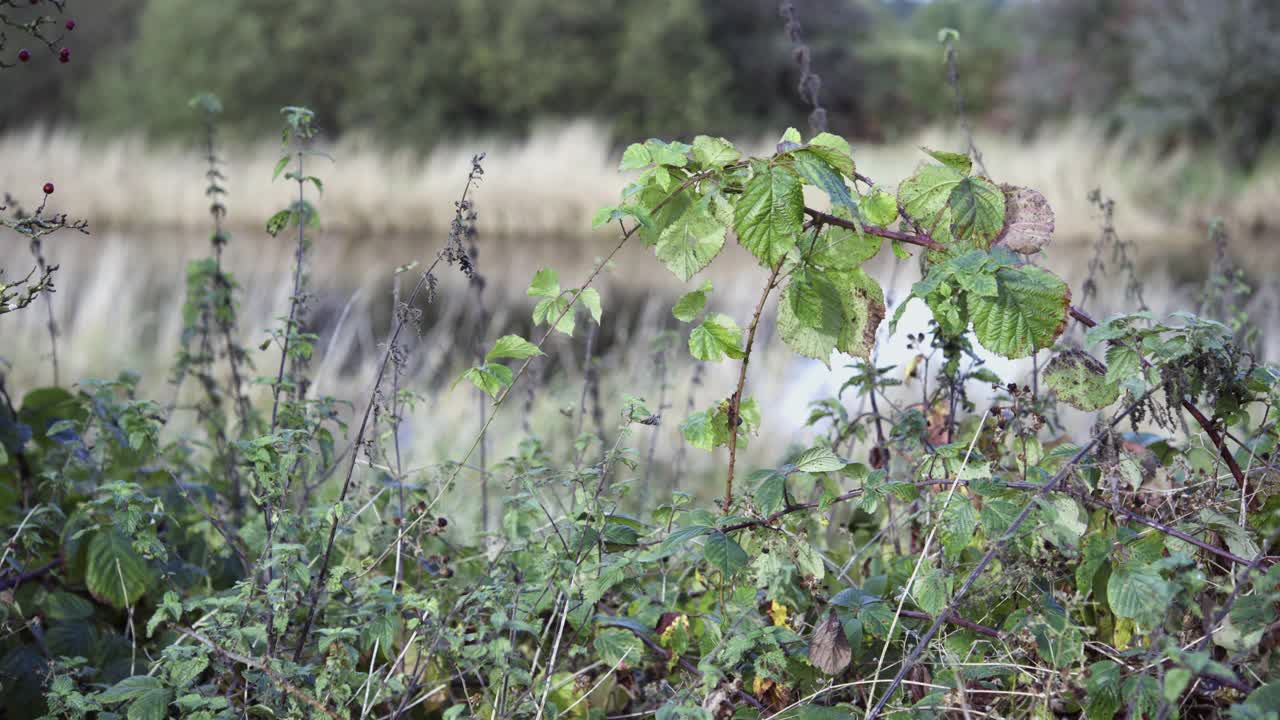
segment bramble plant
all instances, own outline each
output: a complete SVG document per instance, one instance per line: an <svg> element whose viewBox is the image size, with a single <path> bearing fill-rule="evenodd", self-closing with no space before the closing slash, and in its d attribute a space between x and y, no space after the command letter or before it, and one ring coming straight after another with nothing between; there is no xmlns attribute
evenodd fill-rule
<svg viewBox="0 0 1280 720"><path fill-rule="evenodd" d="M406 368L425 305L440 302L437 272L455 264L473 285L484 154L474 156L447 237L433 259L396 267L394 305L370 384L354 406L320 393L309 372L320 328L310 319L307 265L323 201L317 116L305 107L284 107L281 155L272 175L296 183L297 198L266 221L265 233L294 247L288 308L254 354L237 343L239 285L223 264L231 249L216 131L221 103L208 94L191 101L204 127L211 255L189 264L171 402L141 398L136 375L9 394L0 372L0 514L8 537L0 554L0 703L11 718L602 718L1050 717L1279 719L1280 698L1277 429L1280 371L1252 353L1242 279L1230 268L1220 227L1212 237L1221 258L1196 314L1159 318L1144 307L1097 321L1073 303L1069 285L1039 263L1051 251L1055 216L1042 193L989 178L971 141L965 153L926 149L919 169L893 186L869 178L848 141L828 131L794 6L783 4L815 130L807 137L789 128L770 155L750 158L723 137L633 143L623 152L621 201L594 216L621 237L579 283L546 266L531 277L527 324L495 328L476 365L454 375L488 397L465 454L410 468L399 446L404 419L419 398ZM688 288L670 308L680 330L654 340L655 383L596 401L599 429L583 438L587 392L606 395L588 374L568 429L536 424L498 460L485 459L486 435L514 392L528 389L554 338L588 327L586 374L596 328L609 317L596 281L628 242L641 242ZM853 363L841 391L811 407L809 445L746 471L743 449L760 432L791 432L747 390L769 326L798 357ZM716 505L702 506L681 465L656 462L652 429L686 406L679 428L686 446L717 454ZM735 242L757 261L760 290L754 306L726 308L703 273ZM709 363L735 363L736 378L709 408L675 401L668 372L685 346L700 385ZM894 308L866 264L882 252L920 263L921 278ZM928 326L905 328L913 358L905 368L881 364L877 349L914 301L929 307ZM19 311L51 291L53 270L34 245L38 263L26 281L0 286L0 311ZM31 239L84 226L40 210L4 216L4 228ZM448 515L499 484L507 490L491 530L485 504L478 533ZM1137 283L1107 212L1084 296L1096 290L1108 246ZM981 353L1036 361L1030 379L1002 377L984 364ZM1094 413L1094 431L1075 439L1064 429L1068 412ZM939 33L954 88L958 35ZM911 402L891 388L917 383ZM567 452L547 440L571 435Z"/></svg>

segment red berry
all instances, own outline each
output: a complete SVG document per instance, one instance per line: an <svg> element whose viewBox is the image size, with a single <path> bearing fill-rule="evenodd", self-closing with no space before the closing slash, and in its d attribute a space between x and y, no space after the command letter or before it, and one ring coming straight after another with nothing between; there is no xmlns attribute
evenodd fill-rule
<svg viewBox="0 0 1280 720"><path fill-rule="evenodd" d="M49 195L53 194L55 190L54 184L50 182L46 182L43 187L44 194Z"/></svg>
<svg viewBox="0 0 1280 720"><path fill-rule="evenodd" d="M30 60L31 54L29 50L24 48L19 51L17 56L20 62L27 62Z"/></svg>
<svg viewBox="0 0 1280 720"><path fill-rule="evenodd" d="M59 52L59 59L61 63L68 63L70 59L71 54L69 48L62 48Z"/></svg>
<svg viewBox="0 0 1280 720"><path fill-rule="evenodd" d="M76 25L75 21L72 19L68 19L65 24L66 30L70 31L75 29Z"/></svg>

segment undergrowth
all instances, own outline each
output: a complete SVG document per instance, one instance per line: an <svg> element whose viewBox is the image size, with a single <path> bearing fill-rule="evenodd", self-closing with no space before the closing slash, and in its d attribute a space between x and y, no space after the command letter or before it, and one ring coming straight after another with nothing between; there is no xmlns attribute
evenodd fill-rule
<svg viewBox="0 0 1280 720"><path fill-rule="evenodd" d="M621 202L596 214L596 224L618 228L616 244L580 282L543 267L528 284L532 332L489 338L453 392L483 392L470 451L423 468L404 466L400 423L420 397L404 380L420 315L429 303L484 301L473 190L483 181L483 154L460 181L452 230L432 259L395 268L396 306L373 381L356 407L315 392L308 379L317 339L308 322L308 259L320 225L325 173L342 171L314 146L318 120L309 109L286 106L276 175L296 186L296 199L265 221L265 231L295 244L289 307L258 349L277 348L279 364L264 368L236 338L238 286L222 259L237 249L223 223L227 183L217 151L217 98L194 100L206 137L211 254L190 264L172 399L140 398L135 375L39 388L13 398L0 380L0 515L8 535L0 565L0 690L6 717L608 718L922 717L1277 718L1280 575L1272 554L1279 529L1276 454L1280 369L1257 360L1242 300L1249 293L1214 226L1218 263L1198 314L1152 315L1107 211L1085 295L1107 279L1107 254L1124 274L1136 312L1096 320L1074 304L1070 287L1040 264L1053 240L1055 214L1039 191L989 179L971 139L966 153L935 151L893 191L860 172L850 143L821 129L825 115L794 8L784 3L814 132L787 131L769 156L747 157L725 139L700 134L689 143L652 139L626 148ZM653 345L654 382L624 397L602 397L591 339L607 312L594 281L624 244L640 242L691 289L670 310L685 330ZM821 439L760 469L738 463L742 448L761 433L787 433L749 393L751 356L760 352L766 324L799 356L853 359L851 379L808 418ZM531 401L546 343L556 334L587 337L572 453L548 452L545 427L529 427L512 456L491 458L485 438L494 418ZM0 287L3 313L52 302L57 268L40 241L56 231L88 231L87 224L5 203L4 227L32 244L31 273ZM679 467L654 466L653 426L678 422L687 447L724 458L721 501L704 507L679 490ZM734 241L759 261L757 303L713 312L714 286L697 278ZM685 351L697 363L736 363L736 380L711 407L686 407L666 371ZM890 319L880 284L861 267L882 251L921 264L923 276ZM933 321L909 332L915 358L907 368L877 365L876 343L914 300L927 304ZM461 534L442 510L448 499L483 497L501 491L501 513L477 533ZM1049 357L1030 384L1011 383L982 365L978 348L1009 358ZM469 297L439 297L438 274L458 270L471 280ZM1093 432L1073 438L1062 428L1066 406L1095 415ZM919 379L919 400L902 404L885 391L905 378ZM953 88L958 87L955 33L940 33ZM166 431L179 412L195 415L195 432ZM829 207L806 205L806 186L827 195ZM250 386L266 386L271 402L254 406Z"/></svg>

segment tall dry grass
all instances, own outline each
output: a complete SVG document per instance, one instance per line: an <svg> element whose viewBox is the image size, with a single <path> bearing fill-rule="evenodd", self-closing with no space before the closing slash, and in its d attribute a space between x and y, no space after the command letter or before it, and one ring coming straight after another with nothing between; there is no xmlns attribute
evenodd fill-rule
<svg viewBox="0 0 1280 720"><path fill-rule="evenodd" d="M480 214L481 270L489 280L485 303L497 313L487 334L490 341L504 328L522 331L532 306L523 289L538 266L555 267L565 287L576 283L606 249L606 237L586 231L593 209L614 202L622 183L603 129L586 122L536 134L526 142L479 141L456 144L423 158L349 137L330 148L338 164L317 169L327 188L318 202L325 228L317 234L310 266L319 328L314 392L360 402L386 329L392 267L432 256L444 236L473 151L487 150L486 176L475 196ZM94 236L61 235L46 243L46 255L61 266L54 301L63 382L137 370L149 397L184 399L167 381L167 370L178 350L184 263L208 253L203 161L198 150L125 139L97 143L71 131L34 130L0 138L0 189L18 192L55 180L57 208L92 220ZM1079 289L1099 220L1086 195L1096 186L1117 200L1117 225L1127 236L1144 238L1143 282L1156 313L1195 307L1195 284L1180 275L1178 260L1205 268L1202 225L1212 212L1226 212L1236 228L1273 224L1269 208L1280 196L1280 180L1263 175L1167 208L1161 192L1186 177L1194 161L1188 154L1162 155L1123 140L1107 140L1082 123L1025 142L995 135L976 138L996 179L1041 188L1058 212L1058 244L1044 262ZM287 307L291 245L261 232L263 219L293 198L285 183L270 183L273 146L231 148L226 167L231 225L238 228L226 259L242 285L240 330L244 346L256 347ZM639 245L627 248L601 280L610 346L598 359L607 425L613 427L623 392L657 401L659 391L650 342L675 324L668 311L682 286ZM412 385L427 394L406 425L407 462L426 463L464 450L478 424L476 392L464 385L449 389L461 366L456 348L474 341L464 336L471 299L463 279L444 273L429 329L414 344ZM808 403L838 391L845 371L791 355L765 326L747 390L771 412L764 432L747 451L747 459L767 460L803 436ZM491 428L492 457L510 453L523 425L539 428L552 446L571 444L582 380L582 341L553 340L554 367L527 413L517 397ZM0 320L0 357L8 361L7 382L17 393L52 381L47 357L49 340L42 311L11 314ZM727 396L737 370L727 363L710 366L701 385L691 386L692 362L673 364L664 423L656 429L660 459L674 460L681 442L678 429L691 393L698 409ZM741 317L753 303L764 275L746 253L732 246L709 273L717 288L712 306ZM885 181L909 175L922 157L917 146L957 147L956 139L934 130L905 145L855 147L860 171ZM927 311L916 302L893 338L883 326L877 362L902 365L912 355L903 334L927 329ZM896 262L886 250L870 267L893 304L904 298L919 272L914 262ZM32 260L19 237L0 237L0 267L25 272ZM1265 325L1268 357L1280 357L1280 326L1265 294L1254 317ZM1103 283L1105 297L1089 307L1096 314L1126 307L1117 283ZM1026 378L1031 363L990 360L1004 378ZM692 475L711 467L707 454L692 450L685 470ZM1275 253L1255 256L1254 274L1277 269ZM278 361L270 349L254 355L260 373ZM898 390L904 403L916 399L920 385L911 382ZM1236 232L1250 240L1267 236Z"/></svg>
<svg viewBox="0 0 1280 720"><path fill-rule="evenodd" d="M356 237L382 237L444 231L453 215L450 203L475 151L488 151L487 177L476 198L487 210L485 230L492 235L519 237L585 234L593 210L616 201L621 182L616 169L619 149L610 146L606 128L588 120L536 131L523 142L484 137L451 142L424 156L415 150L386 148L367 137L348 135L328 147L338 164L316 169L326 179L325 218L329 228ZM1275 222L1271 210L1280 193L1280 173L1272 172L1276 162L1242 180L1215 172L1186 151L1165 152L1125 137L1110 137L1082 120L1025 139L982 131L976 138L994 178L1040 189L1057 211L1059 233L1065 240L1089 237L1095 226L1087 192L1098 187L1118 202L1117 223L1132 235L1169 238L1184 249L1200 236L1197 230L1211 214L1225 216L1245 227ZM29 195L49 179L60 187L55 204L93 220L98 228L157 228L194 230L203 227L206 202L197 174L203 162L200 148L151 143L141 138L93 139L73 130L37 128L0 137L0 188ZM235 226L257 229L269 214L288 201L291 192L285 183L272 182L267 169L276 156L276 146L267 143L226 149L231 196L229 221ZM890 145L854 144L859 170L890 185L910 174L923 157L918 147L959 148L963 143L955 134L934 128L907 142ZM743 146L766 153L773 139L743 141Z"/></svg>

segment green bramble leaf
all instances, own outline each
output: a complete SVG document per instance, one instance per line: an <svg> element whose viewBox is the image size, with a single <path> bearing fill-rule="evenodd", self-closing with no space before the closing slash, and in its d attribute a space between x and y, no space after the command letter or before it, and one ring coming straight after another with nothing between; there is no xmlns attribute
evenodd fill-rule
<svg viewBox="0 0 1280 720"><path fill-rule="evenodd" d="M693 146L676 141L666 142L656 139L649 139L645 144L655 165L662 166L685 167L689 161L688 155Z"/></svg>
<svg viewBox="0 0 1280 720"><path fill-rule="evenodd" d="M113 529L104 529L94 534L89 544L85 572L85 583L91 595L98 600L118 609L123 609L134 605L151 584L151 574L143 558L137 554L128 538Z"/></svg>
<svg viewBox="0 0 1280 720"><path fill-rule="evenodd" d="M652 228L655 222L646 209L637 205L626 204L601 208L593 215L592 224L593 229L630 217L644 228Z"/></svg>
<svg viewBox="0 0 1280 720"><path fill-rule="evenodd" d="M656 255L676 277L686 282L710 264L723 248L727 229L710 211L708 198L689 207L682 216L663 230L660 234L655 250Z"/></svg>
<svg viewBox="0 0 1280 720"><path fill-rule="evenodd" d="M578 296L578 302L583 306L587 308L590 315L595 322L599 324L602 317L602 306L600 297L598 291L594 288L584 288Z"/></svg>
<svg viewBox="0 0 1280 720"><path fill-rule="evenodd" d="M818 237L812 251L807 254L812 265L835 270L853 270L877 255L883 244L883 238L866 233L860 233L851 229L829 225ZM841 207L835 207L832 214L845 219L851 219L849 212Z"/></svg>
<svg viewBox="0 0 1280 720"><path fill-rule="evenodd" d="M691 332L689 340L689 348L692 355L697 359L705 361L718 361L727 356L734 359L741 359L744 355L741 346L743 339L742 331L731 317L717 312L707 316L700 325Z"/></svg>
<svg viewBox="0 0 1280 720"><path fill-rule="evenodd" d="M804 202L800 178L791 169L758 163L755 168L755 175L747 184L735 207L734 224L740 243L765 264L771 266L777 264L795 244L802 227Z"/></svg>
<svg viewBox="0 0 1280 720"><path fill-rule="evenodd" d="M644 643L633 633L626 630L610 628L602 630L596 634L593 643L593 647L602 661L610 665L617 665L625 661L639 666L644 655Z"/></svg>
<svg viewBox="0 0 1280 720"><path fill-rule="evenodd" d="M853 179L855 174L855 166L850 145L843 137L823 131L811 139L807 145L807 149L820 157L829 165L848 178Z"/></svg>
<svg viewBox="0 0 1280 720"><path fill-rule="evenodd" d="M1107 381L1107 368L1090 354L1076 350L1068 350L1057 355L1044 369L1042 379L1046 386L1057 394L1063 401L1079 410L1090 412L1099 410L1115 402L1119 396L1119 386Z"/></svg>
<svg viewBox="0 0 1280 720"><path fill-rule="evenodd" d="M1142 627L1148 629L1156 627L1164 617L1177 591L1176 586L1162 578L1158 570L1151 566L1130 561L1114 568L1107 584L1107 600L1112 612L1119 617L1132 619Z"/></svg>
<svg viewBox="0 0 1280 720"><path fill-rule="evenodd" d="M695 162L704 169L721 168L735 162L740 158L741 154L730 141L723 138L697 135L693 143L693 154Z"/></svg>
<svg viewBox="0 0 1280 720"><path fill-rule="evenodd" d="M802 178L825 192L830 199L833 207L842 207L854 218L858 218L858 207L843 177L820 155L808 149L793 152L796 170Z"/></svg>
<svg viewBox="0 0 1280 720"><path fill-rule="evenodd" d="M165 688L162 682L158 677L143 675L134 675L121 680L99 694L96 699L105 704L114 704L136 699L152 691Z"/></svg>
<svg viewBox="0 0 1280 720"><path fill-rule="evenodd" d="M965 179L965 175L950 167L939 165L924 164L914 174L899 185L897 198L906 215L920 225L935 241L945 244L951 240L952 212L949 203L952 191Z"/></svg>
<svg viewBox="0 0 1280 720"><path fill-rule="evenodd" d="M776 471L767 470L763 472L764 476L758 485L753 496L753 502L758 510L765 515L770 515L783 509L785 502L785 491L786 476Z"/></svg>
<svg viewBox="0 0 1280 720"><path fill-rule="evenodd" d="M946 606L951 593L951 579L939 569L931 568L917 577L912 589L912 597L920 608L931 615L935 615L942 611Z"/></svg>
<svg viewBox="0 0 1280 720"><path fill-rule="evenodd" d="M1005 215L1005 199L1003 194L995 185L981 178L966 177L953 188L948 200L951 211L951 236L957 241L971 247L987 249L1004 227Z"/></svg>
<svg viewBox="0 0 1280 720"><path fill-rule="evenodd" d="M927 147L920 147L924 152L932 157L939 162L951 169L963 175L969 175L972 170L972 160L968 155L954 152L934 150Z"/></svg>
<svg viewBox="0 0 1280 720"><path fill-rule="evenodd" d="M798 146L802 144L802 137L799 131L793 127L789 127L784 132L778 144L780 145L794 145Z"/></svg>
<svg viewBox="0 0 1280 720"><path fill-rule="evenodd" d="M887 226L898 218L897 198L892 194L880 188L876 187L862 199L860 206L864 220L868 223L880 226Z"/></svg>
<svg viewBox="0 0 1280 720"><path fill-rule="evenodd" d="M673 307L672 312L673 316L682 322L691 322L705 307L708 295L712 292L712 283L707 279L699 288L682 296Z"/></svg>
<svg viewBox="0 0 1280 720"><path fill-rule="evenodd" d="M1011 359L1026 357L1041 349L1050 347L1066 327L1068 309L1070 305L1070 290L1064 282L1051 273L1035 266L1029 265L1015 268L1005 267L996 271L997 295L988 297L971 295L967 299L975 333L981 345L990 351Z"/></svg>
<svg viewBox="0 0 1280 720"><path fill-rule="evenodd" d="M540 349L529 341L517 335L505 335L497 340L494 347L485 357L486 362L502 358L524 359L531 357L545 355Z"/></svg>
<svg viewBox="0 0 1280 720"><path fill-rule="evenodd" d="M641 169L654 163L654 161L649 149L646 145L638 143L633 143L626 148L619 166L620 171Z"/></svg>
<svg viewBox="0 0 1280 720"><path fill-rule="evenodd" d="M703 549L705 558L712 567L719 571L726 577L733 575L736 571L746 566L749 559L744 549L726 533L716 530L709 534L704 543Z"/></svg>
<svg viewBox="0 0 1280 720"><path fill-rule="evenodd" d="M542 268L536 272L527 290L527 295L534 297L541 297L554 298L560 296L561 292L556 271L549 268Z"/></svg>
<svg viewBox="0 0 1280 720"><path fill-rule="evenodd" d="M879 325L885 315L883 293L878 284L859 268L845 272L829 271L820 275L799 271L784 290L779 303L778 326L783 340L796 354L820 360L830 368L830 356L835 349L856 357L869 357Z"/></svg>
<svg viewBox="0 0 1280 720"><path fill-rule="evenodd" d="M463 379L467 380L495 400L503 388L510 386L513 380L513 371L504 365L493 363L487 363L482 366L473 367L464 372L462 376L454 382L454 386Z"/></svg>
<svg viewBox="0 0 1280 720"><path fill-rule="evenodd" d="M839 458L830 448L819 446L805 451L794 461L795 468L797 472L818 473L839 471L848 464Z"/></svg>
<svg viewBox="0 0 1280 720"><path fill-rule="evenodd" d="M561 296L543 298L536 304L532 314L532 318L535 325L555 323L554 329L572 337L576 323L574 313L569 311L569 298Z"/></svg>

